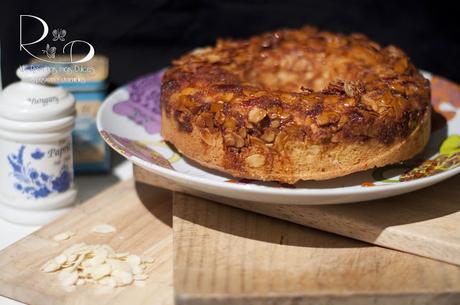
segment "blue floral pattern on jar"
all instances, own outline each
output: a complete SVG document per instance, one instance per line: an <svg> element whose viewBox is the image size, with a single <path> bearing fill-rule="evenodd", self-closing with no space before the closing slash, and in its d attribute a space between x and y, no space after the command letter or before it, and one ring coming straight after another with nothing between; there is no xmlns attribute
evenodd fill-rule
<svg viewBox="0 0 460 305"><path fill-rule="evenodd" d="M32 158L38 160L42 159L44 155L44 154L41 150L37 148L31 155Z"/></svg>
<svg viewBox="0 0 460 305"><path fill-rule="evenodd" d="M24 155L25 145L21 145L18 152L9 154L7 158L12 170L10 174L15 178L14 188L18 191L24 194L29 198L35 198L37 199L46 197L53 193L61 193L66 191L70 188L72 181L72 172L65 163L61 168L58 176L50 175L44 172L40 172L33 168L29 161L26 165L24 159ZM44 156L44 153L37 149L31 155L32 159L39 160Z"/></svg>

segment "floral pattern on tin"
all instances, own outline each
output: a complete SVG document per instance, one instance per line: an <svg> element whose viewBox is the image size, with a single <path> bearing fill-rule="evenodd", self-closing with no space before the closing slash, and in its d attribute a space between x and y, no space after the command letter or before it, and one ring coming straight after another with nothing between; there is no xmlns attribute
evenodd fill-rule
<svg viewBox="0 0 460 305"><path fill-rule="evenodd" d="M118 114L125 116L137 124L143 126L147 133L151 134L159 132L161 115L160 108L160 95L161 81L164 70L158 72L138 79L128 85L127 88L129 95L128 100L117 103L113 107L113 111Z"/></svg>
<svg viewBox="0 0 460 305"><path fill-rule="evenodd" d="M121 154L127 157L135 156L147 162L152 163L165 168L173 169L172 165L167 159L157 152L139 141L134 140L123 137L110 133L106 131L102 130L101 134L105 141L110 144L113 148Z"/></svg>
<svg viewBox="0 0 460 305"><path fill-rule="evenodd" d="M50 175L44 172L40 172L33 168L30 162L25 163L24 158L25 145L21 145L18 152L9 154L7 158L12 170L11 174L16 180L14 187L17 191L23 193L29 198L34 198L36 199L48 197L51 193L61 193L66 191L70 188L72 180L72 174L69 168L65 165L63 165L58 176ZM31 155L32 158L36 160L41 159L45 154L38 149L36 149Z"/></svg>

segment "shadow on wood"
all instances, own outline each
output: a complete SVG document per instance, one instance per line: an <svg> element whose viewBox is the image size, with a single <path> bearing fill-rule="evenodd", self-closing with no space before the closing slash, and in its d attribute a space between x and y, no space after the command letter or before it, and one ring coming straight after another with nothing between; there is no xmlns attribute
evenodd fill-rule
<svg viewBox="0 0 460 305"><path fill-rule="evenodd" d="M172 227L172 193L165 189L149 185L135 181L135 190L137 194L139 199L149 212L155 216L159 220L170 227ZM158 205L159 201L162 205Z"/></svg>
<svg viewBox="0 0 460 305"><path fill-rule="evenodd" d="M137 180L156 186L201 197L243 209L278 218L317 229L345 236L374 244L455 264L460 265L460 200L459 191L460 175L425 189L403 195L372 201L347 204L314 206L302 205L278 205L232 199L223 197L216 194L209 194L185 187L171 180L153 174L135 165L134 172Z"/></svg>
<svg viewBox="0 0 460 305"><path fill-rule="evenodd" d="M324 232L294 224L271 217L250 212L245 211L241 209L223 205L207 200L196 197L183 195L179 193L174 193L174 198L173 215L176 216L180 215L181 219L206 228L224 233L258 241L267 242L276 244L303 247L328 248L344 248L369 247L370 245L355 240L347 239L331 233ZM180 200L180 204L176 203Z"/></svg>

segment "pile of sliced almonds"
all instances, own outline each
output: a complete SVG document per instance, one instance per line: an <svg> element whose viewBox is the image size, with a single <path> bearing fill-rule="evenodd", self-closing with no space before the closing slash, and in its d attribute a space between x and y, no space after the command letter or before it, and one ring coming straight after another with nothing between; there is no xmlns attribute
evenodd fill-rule
<svg viewBox="0 0 460 305"><path fill-rule="evenodd" d="M120 253L115 252L109 245L89 245L84 243L80 243L72 246L53 259L50 260L43 265L41 269L44 272L59 272L58 277L59 282L65 287L70 287L79 286L88 283L94 283L110 287L117 287L129 285L133 283L140 287L144 286L144 282L148 276L144 273L147 263L152 263L154 259L148 258L140 258L139 256L130 254L126 252Z"/></svg>

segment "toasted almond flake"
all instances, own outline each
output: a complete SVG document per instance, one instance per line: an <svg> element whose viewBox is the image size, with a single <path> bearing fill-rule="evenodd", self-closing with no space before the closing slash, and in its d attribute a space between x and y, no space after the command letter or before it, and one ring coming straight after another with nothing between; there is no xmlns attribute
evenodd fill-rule
<svg viewBox="0 0 460 305"><path fill-rule="evenodd" d="M258 123L266 116L267 112L266 110L257 107L253 107L248 113L248 118L249 122L254 123Z"/></svg>
<svg viewBox="0 0 460 305"><path fill-rule="evenodd" d="M97 225L92 228L92 232L104 234L116 232L116 228L114 226L107 224L100 224L98 225Z"/></svg>
<svg viewBox="0 0 460 305"><path fill-rule="evenodd" d="M264 155L260 154L253 154L253 155L246 157L245 161L246 165L247 165L252 168L258 168L264 165L266 161L266 159Z"/></svg>
<svg viewBox="0 0 460 305"><path fill-rule="evenodd" d="M67 231L60 233L54 236L53 239L55 241L61 241L66 240L75 235L75 233L71 231Z"/></svg>

